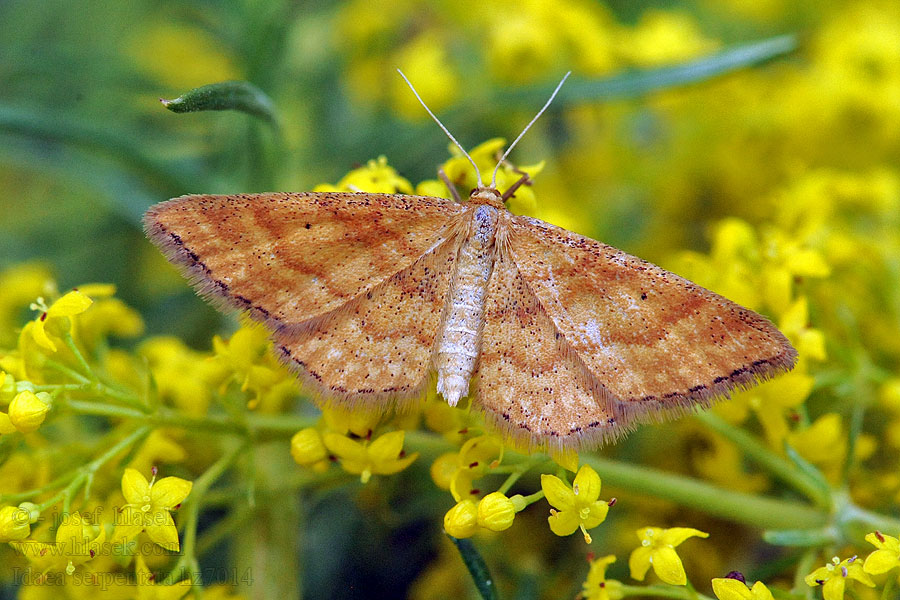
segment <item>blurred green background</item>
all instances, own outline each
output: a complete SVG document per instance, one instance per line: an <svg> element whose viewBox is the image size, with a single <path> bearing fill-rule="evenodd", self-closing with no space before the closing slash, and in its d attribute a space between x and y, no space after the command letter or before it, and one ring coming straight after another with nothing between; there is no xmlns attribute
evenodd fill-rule
<svg viewBox="0 0 900 600"><path fill-rule="evenodd" d="M823 323L838 351L862 345L884 369L895 369L900 351L898 324L896 208L900 133L900 10L896 1L687 0L679 1L587 0L353 2L8 0L0 2L0 267L37 260L55 272L61 289L92 281L115 282L121 297L144 315L149 334L175 334L197 347L209 348L211 334L234 325L200 301L143 236L139 219L149 205L182 194L311 190L382 154L412 184L435 177L436 168L448 158L448 140L426 116L394 70L401 67L459 140L468 148L496 136L512 139L539 108L563 73L573 70L572 81L511 157L518 165L547 160L535 183L535 215L693 276L691 257L708 252L724 217L737 217L754 229L778 218L797 244L813 247L848 276L814 294L809 320ZM391 506L396 522L369 520L342 495L311 506L302 540L307 597L402 597L415 579L414 598L428 598L435 578L459 576L458 569L435 570L456 557L438 550L434 490L421 471L405 473L390 483L396 493L408 488L408 506ZM239 112L170 113L158 102L204 84L233 79L250 81L272 99L281 128ZM704 81L701 71L684 74L685 86L635 74L695 60L783 34L795 35L799 49L782 57ZM519 598L552 597L552 547L540 567L506 561L500 571L518 582ZM818 214L825 197L864 198L820 219L826 231L790 227ZM703 556L693 568L715 570L723 561ZM734 298L779 317L778 306ZM679 468L676 457L656 455L657 466ZM722 248L740 245L725 233Z"/></svg>

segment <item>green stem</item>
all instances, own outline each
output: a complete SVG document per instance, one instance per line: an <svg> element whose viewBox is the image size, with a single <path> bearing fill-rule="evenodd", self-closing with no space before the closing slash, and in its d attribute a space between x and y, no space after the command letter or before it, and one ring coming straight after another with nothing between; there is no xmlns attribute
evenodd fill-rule
<svg viewBox="0 0 900 600"><path fill-rule="evenodd" d="M163 585L172 585L181 574L186 571L191 577L192 581L200 582L201 575L196 554L197 528L199 521L200 509L202 508L204 495L215 482L234 462L247 445L242 443L236 445L220 457L215 463L193 482L190 496L184 507L186 514L181 556L176 564L164 580Z"/></svg>
<svg viewBox="0 0 900 600"><path fill-rule="evenodd" d="M641 495L648 495L670 500L682 506L697 509L707 514L765 529L818 528L825 526L828 520L828 514L801 503L757 496L718 487L705 482L644 467L610 460L587 454L581 456L582 462L594 468L606 484L616 486Z"/></svg>
<svg viewBox="0 0 900 600"><path fill-rule="evenodd" d="M536 455L527 460L514 466L513 470L498 490L501 494L506 494L509 490L518 480L523 475L535 465L546 460L540 455Z"/></svg>
<svg viewBox="0 0 900 600"><path fill-rule="evenodd" d="M83 384L90 383L90 380L74 370L58 362L51 359L48 359L44 364L48 367L53 369Z"/></svg>
<svg viewBox="0 0 900 600"><path fill-rule="evenodd" d="M65 488L43 503L38 506L38 510L42 512L63 500L63 513L68 513L71 506L71 501L82 485L92 481L95 473L104 465L120 453L142 438L149 434L151 428L144 426L137 429L114 445L99 457L76 470L73 474L70 482Z"/></svg>
<svg viewBox="0 0 900 600"><path fill-rule="evenodd" d="M522 497L524 502L526 507L544 498L546 494L541 490L530 495Z"/></svg>
<svg viewBox="0 0 900 600"><path fill-rule="evenodd" d="M74 355L77 361L84 372L83 374L89 378L93 382L98 382L99 379L90 366L77 346L70 332L67 332L64 337L64 341L66 345Z"/></svg>
<svg viewBox="0 0 900 600"><path fill-rule="evenodd" d="M251 435L289 436L304 428L315 424L316 418L291 415L248 414L244 424L235 422L232 418L226 415L209 415L202 417L191 416L179 411L162 406L156 413L150 414L128 407L104 403L66 399L59 402L74 412L114 418L132 419L156 426L175 427L233 434L242 436Z"/></svg>
<svg viewBox="0 0 900 600"><path fill-rule="evenodd" d="M831 503L830 490L820 482L806 474L790 461L776 454L768 447L746 431L728 423L712 412L697 413L696 418L715 432L731 441L750 458L778 478L809 498L819 507L827 509Z"/></svg>

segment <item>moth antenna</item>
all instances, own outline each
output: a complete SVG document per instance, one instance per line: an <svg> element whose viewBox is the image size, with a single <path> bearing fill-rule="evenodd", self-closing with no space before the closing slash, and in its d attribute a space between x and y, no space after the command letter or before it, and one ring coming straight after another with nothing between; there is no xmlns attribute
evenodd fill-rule
<svg viewBox="0 0 900 600"><path fill-rule="evenodd" d="M475 162L463 147L434 114L424 102L412 84L402 71L398 67L397 71L410 88L417 99L427 112L443 131L460 150L472 165L475 170L477 178L478 186L480 188L484 187L480 172Z"/></svg>
<svg viewBox="0 0 900 600"><path fill-rule="evenodd" d="M511 151L523 136L545 111L550 105L565 82L571 73L569 70L564 76L555 89L545 104L533 118L525 127L518 136L506 150L498 162L493 172L490 188L496 188L496 178L499 168Z"/></svg>

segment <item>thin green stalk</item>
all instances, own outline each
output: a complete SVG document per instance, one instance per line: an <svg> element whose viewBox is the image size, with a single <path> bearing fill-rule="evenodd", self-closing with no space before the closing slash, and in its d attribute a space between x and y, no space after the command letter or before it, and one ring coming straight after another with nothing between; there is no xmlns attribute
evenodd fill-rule
<svg viewBox="0 0 900 600"><path fill-rule="evenodd" d="M57 371L83 384L90 383L90 380L74 370L58 362L51 359L47 359L44 365Z"/></svg>
<svg viewBox="0 0 900 600"><path fill-rule="evenodd" d="M707 411L696 414L695 418L720 435L726 438L733 443L755 462L775 476L809 498L819 507L828 509L831 501L830 490L819 481L805 473L790 461L778 455L745 430L731 425L712 412Z"/></svg>
<svg viewBox="0 0 900 600"><path fill-rule="evenodd" d="M82 484L91 482L96 471L120 453L142 438L150 433L150 427L144 426L137 429L110 448L99 457L77 469L74 474L70 483L61 491L37 507L40 513L51 507L61 500L63 501L63 512L68 514L72 499L78 491Z"/></svg>
<svg viewBox="0 0 900 600"><path fill-rule="evenodd" d="M69 399L61 399L60 404L77 413L136 420L157 426L176 427L243 435L269 435L288 436L315 423L316 418L292 415L247 414L246 424L237 423L226 415L209 415L202 417L191 416L179 411L162 406L157 413L150 414L128 407L113 404Z"/></svg>
<svg viewBox="0 0 900 600"><path fill-rule="evenodd" d="M181 556L176 564L164 580L163 585L173 585L185 570L191 577L191 581L201 582L201 575L196 554L197 528L199 521L200 509L202 508L204 495L215 482L234 462L247 445L242 443L236 445L220 457L215 463L193 482L191 493L183 508L186 514Z"/></svg>
<svg viewBox="0 0 900 600"><path fill-rule="evenodd" d="M590 465L601 477L606 485L612 485L642 495L648 495L670 500L682 506L696 509L710 515L765 529L820 528L826 525L829 516L823 511L818 510L802 503L758 496L721 488L705 482L640 466L606 459L587 454L581 456L582 463Z"/></svg>
<svg viewBox="0 0 900 600"><path fill-rule="evenodd" d="M527 460L515 466L510 474L501 486L497 491L505 495L518 480L523 475L537 464L545 460L540 455L536 455Z"/></svg>
<svg viewBox="0 0 900 600"><path fill-rule="evenodd" d="M64 337L64 341L66 345L74 355L77 361L84 372L83 374L89 378L93 382L99 381L99 379L77 346L70 332L67 332Z"/></svg>

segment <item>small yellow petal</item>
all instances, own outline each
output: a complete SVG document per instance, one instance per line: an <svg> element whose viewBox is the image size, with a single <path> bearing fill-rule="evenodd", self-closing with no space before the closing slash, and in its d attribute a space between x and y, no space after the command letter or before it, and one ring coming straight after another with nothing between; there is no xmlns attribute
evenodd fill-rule
<svg viewBox="0 0 900 600"><path fill-rule="evenodd" d="M342 459L361 461L367 460L368 456L364 447L358 442L340 434L326 432L323 436L323 442L328 450L337 456Z"/></svg>
<svg viewBox="0 0 900 600"><path fill-rule="evenodd" d="M633 550L629 558L629 568L631 577L639 581L643 581L647 571L651 565L652 548L645 546L641 546Z"/></svg>
<svg viewBox="0 0 900 600"><path fill-rule="evenodd" d="M166 477L156 482L152 487L150 491L151 499L151 503L156 507L171 509L181 504L189 494L192 488L193 483L178 477Z"/></svg>
<svg viewBox="0 0 900 600"><path fill-rule="evenodd" d="M577 512L573 509L556 512L548 517L548 522L552 532L558 536L568 536L575 532L579 527L580 523Z"/></svg>
<svg viewBox="0 0 900 600"><path fill-rule="evenodd" d="M129 504L142 505L149 502L150 488L148 480L138 471L132 468L126 468L122 478L122 493L126 500Z"/></svg>
<svg viewBox="0 0 900 600"><path fill-rule="evenodd" d="M57 352L57 347L54 342L50 339L45 330L46 316L46 312L37 320L29 324L32 336L37 345L52 352Z"/></svg>
<svg viewBox="0 0 900 600"><path fill-rule="evenodd" d="M892 552L885 549L880 549L872 552L865 560L863 568L866 573L877 575L888 572L895 567L900 566L900 557L897 552Z"/></svg>
<svg viewBox="0 0 900 600"><path fill-rule="evenodd" d="M152 541L164 548L168 550L179 551L180 547L177 530L171 515L166 511L159 511L153 514L153 524L146 526L145 531Z"/></svg>
<svg viewBox="0 0 900 600"><path fill-rule="evenodd" d="M51 318L67 316L73 316L82 313L88 309L93 302L88 296L76 290L73 290L62 296L51 305L47 311L47 318Z"/></svg>
<svg viewBox="0 0 900 600"><path fill-rule="evenodd" d="M402 430L383 434L373 442L368 448L369 455L375 462L396 459L402 450L405 434Z"/></svg>
<svg viewBox="0 0 900 600"><path fill-rule="evenodd" d="M828 579L823 586L822 594L825 600L843 600L845 588L845 578L841 576L836 576Z"/></svg>
<svg viewBox="0 0 900 600"><path fill-rule="evenodd" d="M652 555L652 564L654 571L661 580L672 585L685 585L687 580L682 562L676 551L672 547L663 546L655 550Z"/></svg>
<svg viewBox="0 0 900 600"><path fill-rule="evenodd" d="M690 537L695 537L707 538L709 534L693 528L675 527L664 530L660 537L659 543L673 546L677 546Z"/></svg>
<svg viewBox="0 0 900 600"><path fill-rule="evenodd" d="M573 492L577 497L577 504L584 505L595 502L598 498L601 490L601 480L597 473L588 465L583 465L578 472L573 483Z"/></svg>
<svg viewBox="0 0 900 600"><path fill-rule="evenodd" d="M750 600L751 596L751 591L747 588L746 584L736 579L726 578L715 578L711 580L714 593L719 600Z"/></svg>
<svg viewBox="0 0 900 600"><path fill-rule="evenodd" d="M545 474L541 474L541 486L547 500L552 506L560 510L568 510L574 508L576 499L573 490L569 486L556 476Z"/></svg>

